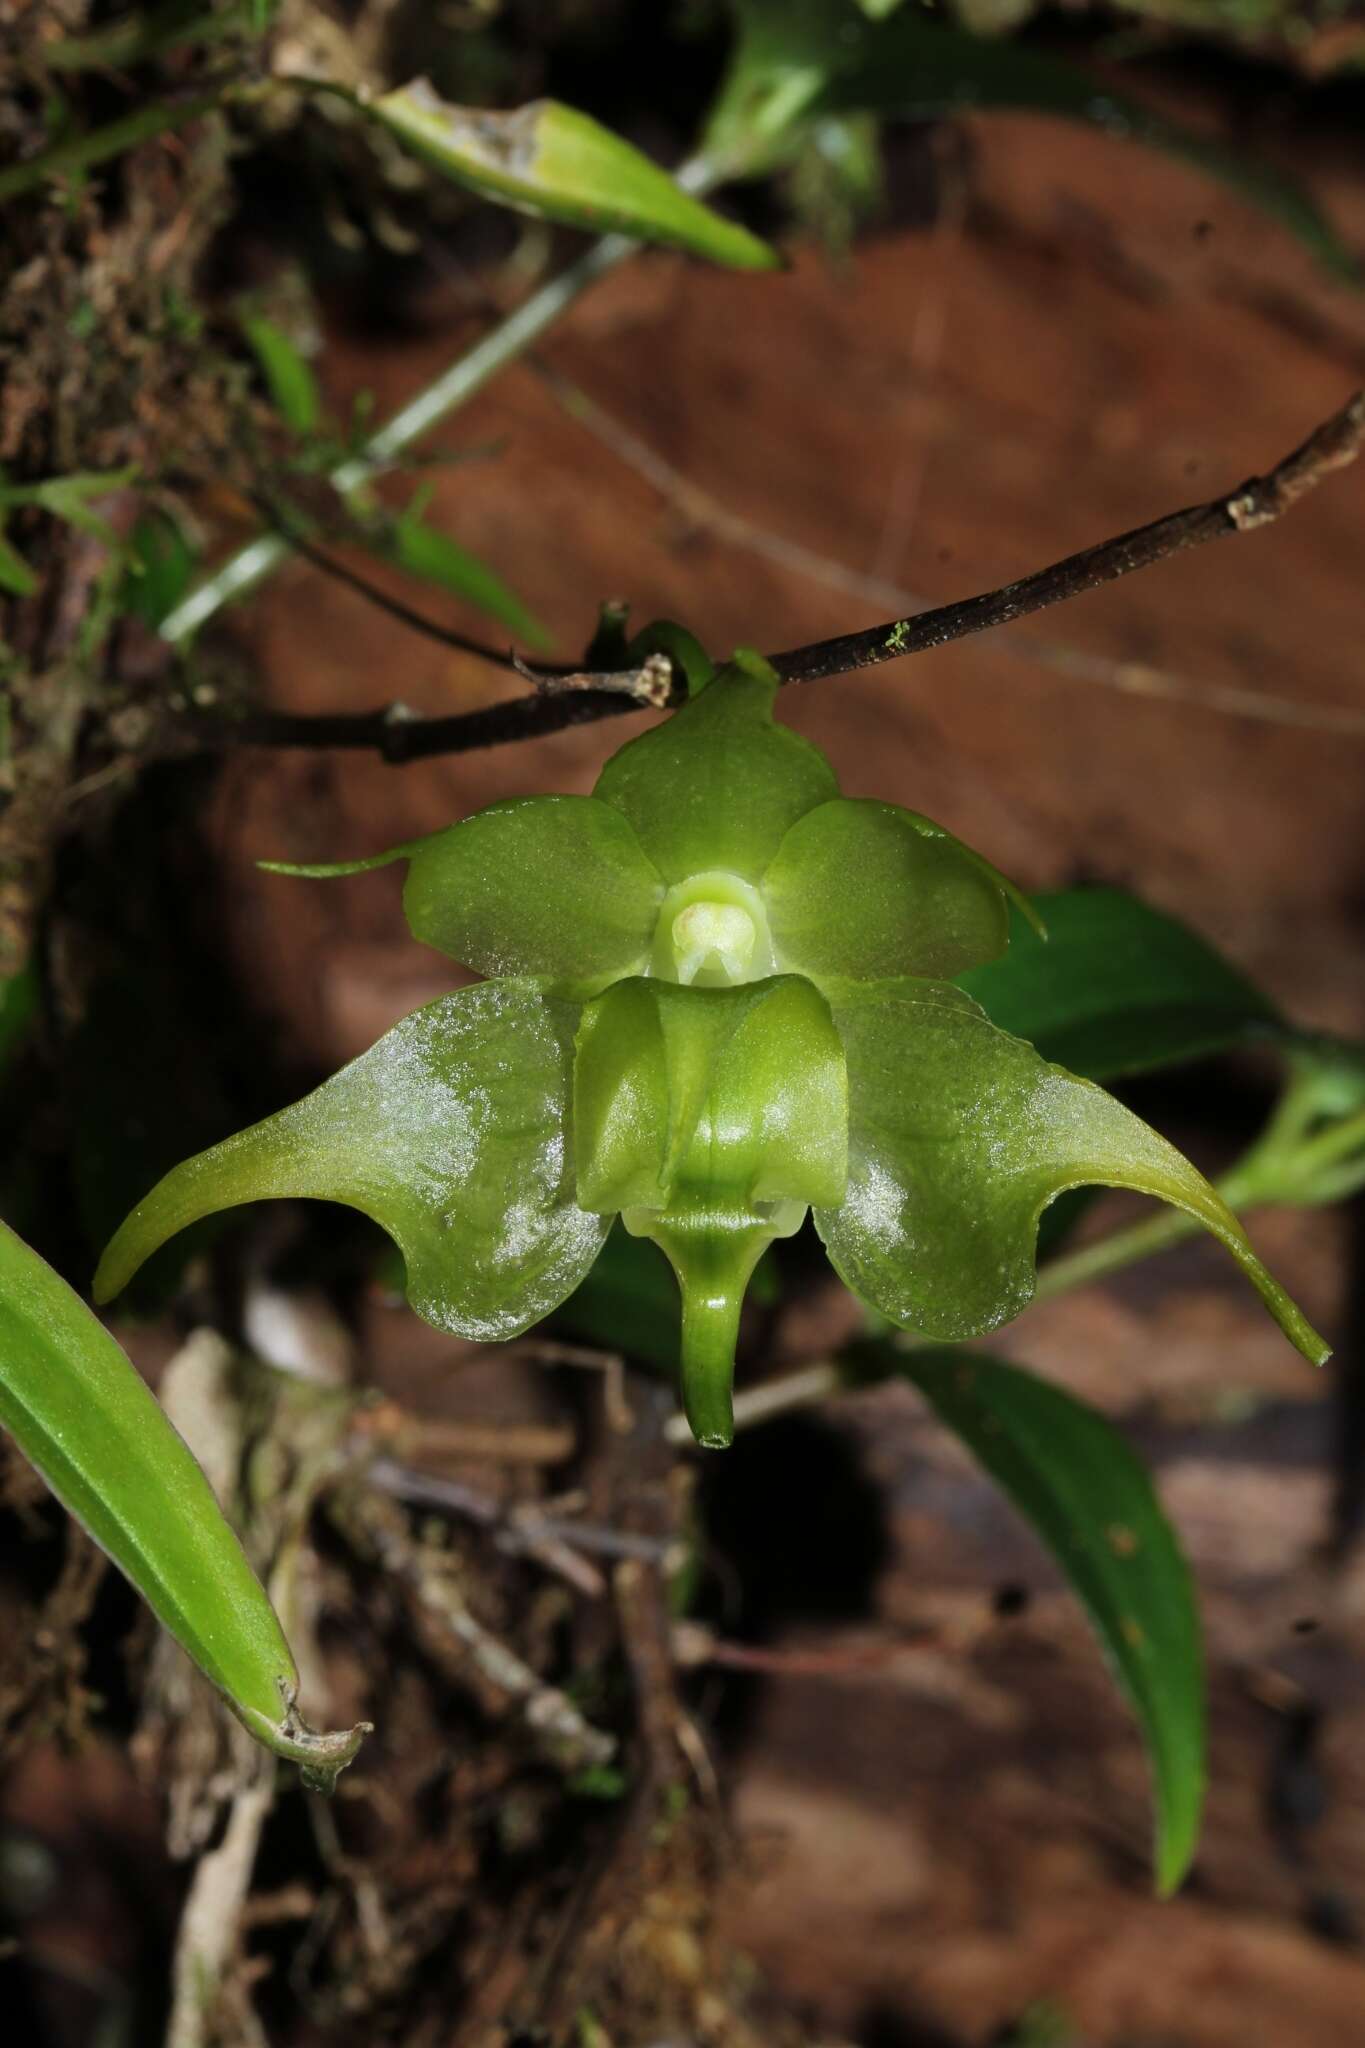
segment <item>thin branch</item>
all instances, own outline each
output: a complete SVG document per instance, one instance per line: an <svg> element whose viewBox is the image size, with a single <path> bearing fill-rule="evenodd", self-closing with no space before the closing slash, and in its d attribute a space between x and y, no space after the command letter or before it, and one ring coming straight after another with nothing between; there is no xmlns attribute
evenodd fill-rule
<svg viewBox="0 0 1365 2048"><path fill-rule="evenodd" d="M448 626L394 596L356 570L317 546L260 499L257 506L296 554L404 625L441 644L530 681L540 695L600 691L632 699L636 705L659 709L668 705L672 684L671 666L666 656L655 653L636 669L609 672L589 671L567 664L532 665L510 648L502 649Z"/></svg>
<svg viewBox="0 0 1365 2048"><path fill-rule="evenodd" d="M276 528L287 541L293 552L394 619L438 643L512 673L527 674L527 668L509 648L499 648L448 626L392 595L358 571L288 528L281 521L274 521Z"/></svg>
<svg viewBox="0 0 1365 2048"><path fill-rule="evenodd" d="M872 605L894 607L907 616L928 610L928 600L885 575L858 570L742 516L680 470L534 351L526 359L574 422L593 434L600 444L660 494L667 506L688 522L766 560L785 571ZM1226 716L1357 738L1365 737L1365 708L1298 701L1266 691L1208 682L1158 669L1146 663L1112 658L1006 627L997 643L1016 658L1050 667L1069 680L1100 685L1123 694L1163 699Z"/></svg>
<svg viewBox="0 0 1365 2048"><path fill-rule="evenodd" d="M784 684L820 680L935 648L972 634L1001 626L1209 541L1252 530L1276 520L1328 475L1356 460L1365 436L1365 394L1359 393L1263 477L1253 477L1229 494L1180 511L1067 558L1031 576L979 596L769 657Z"/></svg>
<svg viewBox="0 0 1365 2048"><path fill-rule="evenodd" d="M1365 439L1365 395L1358 394L1270 471L1231 492L1131 531L992 592L769 657L783 684L820 680L922 652L1005 624L1204 543L1274 522L1325 477L1356 460ZM184 723L202 746L331 747L375 751L390 764L513 743L677 698L677 681L665 697L658 664L609 676L585 672L537 678L537 693L450 717L422 719L400 704L370 713L311 716L258 713L233 721L191 713Z"/></svg>

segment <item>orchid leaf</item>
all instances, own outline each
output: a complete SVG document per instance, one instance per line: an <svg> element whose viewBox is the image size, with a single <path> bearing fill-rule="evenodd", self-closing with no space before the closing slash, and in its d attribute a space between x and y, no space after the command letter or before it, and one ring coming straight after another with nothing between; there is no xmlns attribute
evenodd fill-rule
<svg viewBox="0 0 1365 2048"><path fill-rule="evenodd" d="M441 588L494 619L527 643L545 649L551 644L551 634L520 597L496 571L423 516L429 493L419 492L380 541L372 542L376 552L412 575Z"/></svg>
<svg viewBox="0 0 1365 2048"><path fill-rule="evenodd" d="M0 590L13 596L26 597L33 595L38 588L38 577L30 566L0 531Z"/></svg>
<svg viewBox="0 0 1365 2048"><path fill-rule="evenodd" d="M264 1198L316 1198L362 1209L390 1233L405 1257L411 1306L437 1327L481 1341L511 1337L561 1303L588 1270L606 1234L609 1219L586 1214L575 1202L565 1130L570 1100L574 1010L515 984L487 983L440 998L398 1023L368 1051L303 1100L172 1170L126 1220L107 1249L96 1277L96 1298L109 1299L165 1239L207 1213Z"/></svg>
<svg viewBox="0 0 1365 2048"><path fill-rule="evenodd" d="M535 216L598 232L613 230L645 241L673 245L720 264L747 269L770 269L780 266L780 255L748 230L724 218L685 191L664 169L582 111L545 98L509 111L456 106L442 100L426 80L419 79L374 101L368 111L418 156L485 198Z"/></svg>
<svg viewBox="0 0 1365 2048"><path fill-rule="evenodd" d="M675 884L700 871L724 870L757 885L791 825L806 812L839 795L837 783L826 758L806 740L772 720L778 679L762 658L743 652L702 691L660 725L621 748L605 765L594 793L628 817L644 849L667 883Z"/></svg>
<svg viewBox="0 0 1365 2048"><path fill-rule="evenodd" d="M731 0L739 28L731 62L703 139L703 149L735 175L766 172L807 125L832 116L862 113L920 119L981 109L1016 110L1086 122L1117 138L1145 143L1189 164L1283 224L1331 274L1360 287L1363 273L1356 257L1302 186L1254 156L1184 127L1042 50L926 20L908 7L881 21L871 21L856 0Z"/></svg>
<svg viewBox="0 0 1365 2048"><path fill-rule="evenodd" d="M0 1420L61 1501L130 1581L255 1737L277 1753L300 1763L313 1783L327 1789L355 1754L365 1730L317 1736L299 1719L295 1704L300 1678L278 1621L201 1468L117 1343L60 1277L10 1230L0 1224Z"/></svg>
<svg viewBox="0 0 1365 2048"><path fill-rule="evenodd" d="M273 321L259 313L246 313L241 320L243 334L256 357L277 413L293 432L305 435L315 432L322 417L322 399L312 368L293 340Z"/></svg>
<svg viewBox="0 0 1365 2048"><path fill-rule="evenodd" d="M1257 1258L1235 1216L1200 1173L1156 1132L1098 1087L1044 1061L1031 1046L996 1029L973 1001L949 985L903 981L868 986L837 1001L833 1009L848 1061L849 1093L849 1190L841 1208L817 1210L815 1220L837 1271L854 1291L894 1322L934 1339L957 1341L983 1335L1018 1313L1034 1294L1037 1227L1043 1208L1066 1188L1094 1184L1122 1187L1158 1197L1191 1214L1217 1237L1238 1262L1291 1342L1312 1362L1322 1363L1329 1349Z"/></svg>
<svg viewBox="0 0 1365 2048"><path fill-rule="evenodd" d="M821 981L831 976L867 980L903 976L950 977L998 956L1007 943L1010 919L1004 891L978 859L928 820L886 802L840 798L809 811L790 828L762 882L778 964ZM856 897L850 890L850 877L857 877Z"/></svg>
<svg viewBox="0 0 1365 2048"><path fill-rule="evenodd" d="M1178 920L1119 890L1094 888L1060 891L1036 899L1049 931L1045 945L1017 921L1006 955L961 976L961 983L1000 1027L1030 1041L1040 1052L1090 1079L1105 1080L1207 1055L1284 1028L1271 1002L1206 942Z"/></svg>
<svg viewBox="0 0 1365 2048"><path fill-rule="evenodd" d="M1197 1844L1205 1783L1205 1702L1201 1627L1189 1568L1144 1467L1119 1432L1098 1412L1029 1372L975 1352L917 1350L897 1355L893 1370L914 1384L1037 1532L1084 1606L1109 1662L1139 1721L1150 1758L1156 1805L1156 1873L1159 1892L1169 1896L1184 1878Z"/></svg>

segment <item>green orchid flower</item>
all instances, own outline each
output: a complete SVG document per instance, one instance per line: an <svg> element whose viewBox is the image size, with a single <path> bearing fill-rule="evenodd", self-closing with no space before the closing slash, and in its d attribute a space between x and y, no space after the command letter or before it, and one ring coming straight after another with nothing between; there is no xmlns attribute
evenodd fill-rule
<svg viewBox="0 0 1365 2048"><path fill-rule="evenodd" d="M729 1443L734 1352L743 1292L763 1248L812 1216L837 1273L862 1300L896 1324L939 1342L977 1338L1017 1314L1033 1295L1038 1217L1062 1190L1091 1182L1141 1190L1190 1212L1232 1252L1293 1344L1316 1361L1327 1348L1256 1257L1235 1215L1181 1154L1116 1100L997 1028L952 979L1005 950L1013 889L986 861L927 819L888 803L844 798L822 753L772 718L778 678L758 656L742 652L717 674L688 650L691 696L681 710L610 758L591 797L543 796L497 803L452 827L364 862L288 872L339 875L406 858L405 911L415 935L488 978L419 1009L306 1099L175 1168L120 1227L98 1270L96 1296L108 1299L163 1240L209 1212L264 1197L315 1197L354 1205L383 1225L405 1256L410 1304L438 1328L479 1340L512 1338L561 1304L588 1273L616 1216L667 1254L681 1287L683 1403L699 1442Z"/></svg>

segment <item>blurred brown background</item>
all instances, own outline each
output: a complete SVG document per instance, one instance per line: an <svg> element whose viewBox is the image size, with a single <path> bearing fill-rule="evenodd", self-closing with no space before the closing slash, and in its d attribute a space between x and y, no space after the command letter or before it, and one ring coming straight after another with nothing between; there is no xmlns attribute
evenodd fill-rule
<svg viewBox="0 0 1365 2048"><path fill-rule="evenodd" d="M1214 1714L1210 1822L1195 1878L1172 1906L1149 1898L1141 1750L1077 1612L1024 1532L902 1390L877 1392L738 1448L730 1483L766 1488L767 1515L809 1523L811 1459L836 1456L886 1504L886 1547L840 1616L801 1600L809 1532L777 1564L769 1647L829 1657L754 1686L731 1754L735 1834L724 1901L727 1931L817 2032L884 2048L988 2042L1040 2000L1066 2015L1073 2039L1119 2048L1335 2047L1365 2039L1365 1579L1338 1506L1355 1498L1358 1216L1264 1215L1256 1241L1341 1351L1316 1378L1290 1351L1212 1245L1196 1245L1095 1292L1030 1312L1003 1347L1131 1422L1187 1543L1206 1604ZM832 261L808 251L775 283L647 255L587 298L545 348L545 364L592 404L569 409L541 367L514 367L437 438L445 448L501 447L442 475L431 515L509 575L571 653L606 595L688 622L712 649L784 647L893 614L905 600L963 596L1234 483L1291 448L1365 373L1365 301L1325 279L1280 230L1195 174L1132 147L1033 119L980 118L928 150L929 210ZM892 798L937 816L1028 886L1114 881L1182 915L1312 1026L1365 1031L1365 660L1362 650L1365 477L1352 471L1276 527L1173 562L1015 629L885 670L791 692L783 713L827 749L848 791ZM325 887L258 876L253 860L346 858L413 836L498 796L547 787L584 791L624 730L615 722L528 747L393 770L357 756L241 758L224 775L213 813L237 960L293 1055L321 1071L451 981L451 970L401 935L397 870ZM269 589L250 634L275 704L306 710L367 708L397 698L426 713L487 701L488 676L298 566ZM423 298L407 339L376 344L342 325L326 358L334 398L372 389L381 416L446 362L471 320L457 280ZM1294 161L1350 242L1365 243L1359 154L1300 135ZM1208 1167L1220 1162L1219 1086L1167 1098L1166 1121ZM417 1347L425 1399L439 1400L439 1361L406 1330L377 1376L400 1386ZM831 1545L842 1537L838 1491L822 1487Z"/></svg>

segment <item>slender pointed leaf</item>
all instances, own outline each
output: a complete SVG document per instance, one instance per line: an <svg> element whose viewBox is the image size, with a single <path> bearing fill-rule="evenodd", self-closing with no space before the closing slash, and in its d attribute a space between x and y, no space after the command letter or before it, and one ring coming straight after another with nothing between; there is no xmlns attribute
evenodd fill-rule
<svg viewBox="0 0 1365 2048"><path fill-rule="evenodd" d="M991 107L1086 121L1117 137L1149 144L1199 169L1286 226L1331 273L1359 287L1363 274L1358 260L1304 188L1253 156L1170 121L1051 55L1010 38L979 38L965 30L926 20L918 9L905 8L880 21L870 20L855 0L731 0L740 28L728 75L712 112L703 147L734 170L765 170L799 126L830 115L863 112L917 118Z"/></svg>
<svg viewBox="0 0 1365 2048"><path fill-rule="evenodd" d="M1080 889L1042 895L1036 900L1049 931L1046 944L1016 919L1007 953L960 976L960 982L998 1026L1034 1044L1045 1056L1093 1080L1104 1080L1202 1056L1284 1027L1275 1009L1260 991L1187 926L1125 893L1114 889Z"/></svg>
<svg viewBox="0 0 1365 2048"><path fill-rule="evenodd" d="M552 641L548 632L523 601L495 571L410 507L396 522L380 552L411 574L453 594L495 619L527 643L543 649Z"/></svg>
<svg viewBox="0 0 1365 2048"><path fill-rule="evenodd" d="M253 1735L273 1750L300 1763L315 1781L327 1785L354 1756L364 1730L318 1737L301 1724L295 1705L299 1677L282 1630L263 1589L194 1458L116 1342L60 1277L11 1231L0 1224L0 1419L61 1501L140 1591L159 1619L210 1679Z"/></svg>
<svg viewBox="0 0 1365 2048"><path fill-rule="evenodd" d="M442 100L427 81L419 79L374 101L371 112L418 155L484 197L534 215L599 232L613 230L644 240L675 245L720 264L749 269L771 269L781 264L778 253L746 229L720 215L683 190L665 170L583 112L551 100L540 100L508 112L454 106Z"/></svg>
<svg viewBox="0 0 1365 2048"><path fill-rule="evenodd" d="M1191 1573L1145 1469L1121 1435L1100 1413L1030 1373L974 1352L912 1351L896 1355L894 1370L914 1384L1035 1529L1082 1602L1113 1670L1137 1716L1149 1754L1155 1795L1157 1884L1163 1895L1175 1891L1189 1868L1198 1840L1205 1784L1205 1699L1201 1630Z"/></svg>
<svg viewBox="0 0 1365 2048"><path fill-rule="evenodd" d="M31 596L38 587L38 580L34 571L7 539L0 532L0 590L19 597Z"/></svg>
<svg viewBox="0 0 1365 2048"><path fill-rule="evenodd" d="M290 338L272 321L260 314L247 314L242 321L243 332L259 363L276 410L287 425L297 433L309 434L317 427L322 413L321 396L311 367Z"/></svg>

